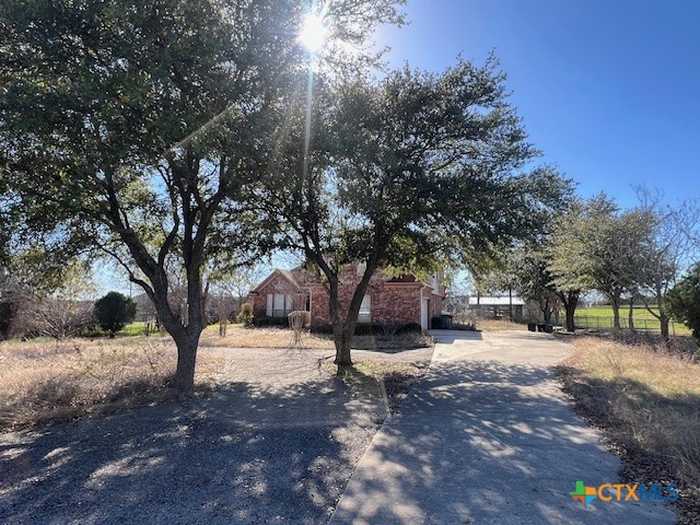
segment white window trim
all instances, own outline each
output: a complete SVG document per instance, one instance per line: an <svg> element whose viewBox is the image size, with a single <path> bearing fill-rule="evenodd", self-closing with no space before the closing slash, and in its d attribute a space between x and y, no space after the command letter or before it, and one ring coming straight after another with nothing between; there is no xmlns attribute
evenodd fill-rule
<svg viewBox="0 0 700 525"><path fill-rule="evenodd" d="M368 294L363 297L363 298L358 315L358 321L363 322L367 322L371 321L371 296Z"/></svg>

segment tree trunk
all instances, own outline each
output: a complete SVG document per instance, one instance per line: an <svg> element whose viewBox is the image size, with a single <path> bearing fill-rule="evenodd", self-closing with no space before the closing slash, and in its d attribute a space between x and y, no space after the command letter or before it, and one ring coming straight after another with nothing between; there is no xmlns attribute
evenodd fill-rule
<svg viewBox="0 0 700 525"><path fill-rule="evenodd" d="M629 302L628 322L628 326L631 331L635 331L634 320L634 299L631 295Z"/></svg>
<svg viewBox="0 0 700 525"><path fill-rule="evenodd" d="M339 326L334 328L334 341L336 350L336 354L334 362L338 367L338 374L340 374L347 369L352 367L351 352L351 345L354 328L354 322L352 326L348 326L344 323Z"/></svg>
<svg viewBox="0 0 700 525"><path fill-rule="evenodd" d="M195 336L188 336L178 337L175 341L178 355L177 360L177 365L174 380L174 385L180 395L188 395L192 393L194 384L195 366L199 339L199 335Z"/></svg>
<svg viewBox="0 0 700 525"><path fill-rule="evenodd" d="M619 305L616 301L612 301L612 304L611 304L613 312L613 328L617 330L621 329L620 320L620 309Z"/></svg>
<svg viewBox="0 0 700 525"><path fill-rule="evenodd" d="M662 337L667 343L670 342L670 329L669 331L670 320L668 316L661 312L659 319L660 324L660 328Z"/></svg>
<svg viewBox="0 0 700 525"><path fill-rule="evenodd" d="M566 325L567 331L571 332L575 332L575 321L574 317L575 313L575 306L571 307L568 303L566 306L565 304L566 316Z"/></svg>

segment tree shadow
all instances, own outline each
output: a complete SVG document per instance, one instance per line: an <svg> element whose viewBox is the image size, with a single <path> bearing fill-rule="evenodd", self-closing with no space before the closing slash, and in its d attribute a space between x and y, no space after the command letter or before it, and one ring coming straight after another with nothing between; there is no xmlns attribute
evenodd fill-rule
<svg viewBox="0 0 700 525"><path fill-rule="evenodd" d="M340 495L355 463L384 416L384 407L376 392L351 386L334 378L325 377L276 388L254 383L232 383L219 387L209 398L142 408L107 418L88 418L72 424L51 426L42 430L3 435L0 450L0 522L122 522L177 523L324 523Z"/></svg>
<svg viewBox="0 0 700 525"><path fill-rule="evenodd" d="M557 385L554 371L549 368L508 364L494 361L462 361L433 365L430 372L401 405L398 415L386 422L353 477L337 510L333 523L379 523L384 524L435 523L674 523L673 514L648 503L594 503L588 511L569 496L579 478L589 485L618 481L620 461L601 446L599 434L574 414L569 401Z"/></svg>

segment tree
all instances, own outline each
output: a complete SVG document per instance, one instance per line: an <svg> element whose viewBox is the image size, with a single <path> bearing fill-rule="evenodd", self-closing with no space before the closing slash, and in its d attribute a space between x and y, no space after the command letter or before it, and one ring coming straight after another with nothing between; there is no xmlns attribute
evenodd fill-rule
<svg viewBox="0 0 700 525"><path fill-rule="evenodd" d="M493 265L488 269L476 276L475 281L480 295L486 293L498 293L507 292L509 300L509 319L513 322L513 292L517 289L518 283L518 277L515 271L515 267L517 263L516 256L512 248L508 248L493 261Z"/></svg>
<svg viewBox="0 0 700 525"><path fill-rule="evenodd" d="M689 259L693 254L694 242L691 234L695 232L700 219L697 213L690 213L691 208L683 206L675 209L662 205L660 195L640 190L640 205L636 211L645 227L645 234L641 239L639 255L640 264L639 268L638 283L645 306L651 315L659 320L661 335L666 341L670 340L671 305L668 293L674 288L684 269L688 267ZM650 303L648 297L652 297L655 304Z"/></svg>
<svg viewBox="0 0 700 525"><path fill-rule="evenodd" d="M0 165L3 179L15 197L27 232L43 239L51 250L68 254L97 249L113 257L154 303L160 323L174 339L178 355L174 384L183 395L192 391L199 338L205 325L206 279L203 270L207 261L222 252L245 262L273 246L256 216L236 199L241 187L266 169L256 163L261 151L273 150L280 121L273 119L278 102L306 89L298 80L309 58L297 38L306 11L305 2L229 0L81 0L75 1L11 0L4 2L0 30L2 94L0 100ZM401 22L395 0L334 2L328 11L330 37L341 36L350 47L359 48L379 23ZM183 269L187 302L183 311L171 309L168 264ZM329 54L342 46L330 46Z"/></svg>
<svg viewBox="0 0 700 525"><path fill-rule="evenodd" d="M134 320L136 313L136 303L131 299L118 292L112 291L96 301L94 308L94 315L100 327L109 333L110 337L114 337L115 333Z"/></svg>
<svg viewBox="0 0 700 525"><path fill-rule="evenodd" d="M552 323L552 317L558 311L560 303L557 291L552 282L552 276L548 268L548 262L546 252L542 247L529 243L516 248L512 257L512 270L515 280L515 288L520 296L529 303L535 303L539 306L544 323Z"/></svg>
<svg viewBox="0 0 700 525"><path fill-rule="evenodd" d="M262 280L263 276L261 266L235 267L229 268L225 261L220 261L216 270L211 272L211 294L216 304L220 336L226 336L228 322L231 316L240 312L241 307L247 299L248 294L256 284Z"/></svg>
<svg viewBox="0 0 700 525"><path fill-rule="evenodd" d="M92 296L94 292L94 285L90 278L86 277L89 273L89 268L83 263L76 262L66 267L55 279L60 279L60 282L55 281L50 292L36 288L32 288L27 291L19 303L11 331L17 335L44 336L53 338L59 341L78 334L89 326L92 321Z"/></svg>
<svg viewBox="0 0 700 525"><path fill-rule="evenodd" d="M491 59L481 68L463 60L440 75L405 69L391 73L381 80L355 78L330 85L319 78L314 90L307 127L302 112L292 117L285 149L278 152L276 168L252 196L270 220L281 219L279 229L287 248L298 250L323 277L329 292L329 308L339 370L352 365L350 344L363 298L374 271L390 266L411 272L432 270L442 261L456 260L473 264L516 237L525 237L538 226L541 211L548 208L566 184L545 168L529 174L515 174L534 154L515 111L507 102L503 76ZM344 265L358 262L362 273L349 301L343 301L339 293ZM305 137L294 132L301 129L310 133Z"/></svg>
<svg viewBox="0 0 700 525"><path fill-rule="evenodd" d="M700 340L700 264L695 264L690 270L674 287L668 294L668 300L669 310L673 317L682 322L691 329L695 338Z"/></svg>
<svg viewBox="0 0 700 525"><path fill-rule="evenodd" d="M575 331L575 313L581 294L593 286L591 259L589 255L587 239L590 222L590 210L585 203L579 200L573 202L567 211L560 215L555 221L551 236L546 247L546 256L548 261L547 270L552 276L552 284L565 310L565 318L566 329L571 332Z"/></svg>
<svg viewBox="0 0 700 525"><path fill-rule="evenodd" d="M620 309L623 294L634 288L637 257L639 250L637 231L644 226L636 223L636 217L630 215L624 216L620 214L617 205L606 195L602 193L587 202L586 224L584 228L584 241L586 245L586 254L590 260L588 264L592 286L608 298L613 312L613 327L620 330Z"/></svg>

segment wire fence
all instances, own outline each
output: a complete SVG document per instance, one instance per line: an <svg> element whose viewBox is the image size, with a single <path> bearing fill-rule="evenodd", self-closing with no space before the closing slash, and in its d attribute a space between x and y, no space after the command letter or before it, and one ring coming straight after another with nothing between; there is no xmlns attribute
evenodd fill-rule
<svg viewBox="0 0 700 525"><path fill-rule="evenodd" d="M580 316L576 315L574 318L575 324L577 328L601 329L614 329L614 317L588 316ZM630 327L629 318L620 316L620 329L633 329L638 331L655 332L660 332L660 323L658 319L637 318L633 319L632 327ZM669 330L672 335L684 335L688 333L687 327L681 323L669 322Z"/></svg>

